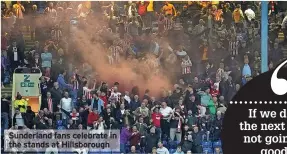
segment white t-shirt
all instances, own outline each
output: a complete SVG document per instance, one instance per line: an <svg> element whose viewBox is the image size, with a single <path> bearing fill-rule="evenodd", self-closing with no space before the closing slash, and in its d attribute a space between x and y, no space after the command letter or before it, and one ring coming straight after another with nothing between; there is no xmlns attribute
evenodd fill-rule
<svg viewBox="0 0 287 154"><path fill-rule="evenodd" d="M166 108L160 108L160 111L159 111L163 116L164 117L170 116L168 115L173 111L172 108L171 108L167 106Z"/></svg>
<svg viewBox="0 0 287 154"><path fill-rule="evenodd" d="M163 147L162 148L158 148L157 150L157 154L169 154L169 152L167 148Z"/></svg>
<svg viewBox="0 0 287 154"><path fill-rule="evenodd" d="M249 21L252 21L250 20L255 19L255 14L253 10L251 9L247 9L247 11L246 9L244 13L246 14L246 15Z"/></svg>
<svg viewBox="0 0 287 154"><path fill-rule="evenodd" d="M21 127L25 125L24 122L24 120L21 114L19 114L15 116L17 126L21 126Z"/></svg>
<svg viewBox="0 0 287 154"><path fill-rule="evenodd" d="M72 111L72 99L70 98L65 98L65 97L61 99L61 107L65 110L69 112Z"/></svg>

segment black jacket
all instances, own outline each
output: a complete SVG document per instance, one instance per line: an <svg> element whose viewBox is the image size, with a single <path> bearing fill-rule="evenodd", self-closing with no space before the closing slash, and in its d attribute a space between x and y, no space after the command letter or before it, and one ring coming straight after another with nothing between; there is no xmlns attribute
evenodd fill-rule
<svg viewBox="0 0 287 154"><path fill-rule="evenodd" d="M23 51L21 51L20 47L17 46L17 51L18 61L16 63L21 64L24 62L24 55ZM7 55L9 59L11 64L15 63L14 61L14 55L13 48L11 45L8 49Z"/></svg>
<svg viewBox="0 0 287 154"><path fill-rule="evenodd" d="M184 140L182 143L182 151L185 153L190 150L192 150L192 148L193 142L188 140Z"/></svg>
<svg viewBox="0 0 287 154"><path fill-rule="evenodd" d="M7 99L1 98L1 112L3 113L4 112L9 113L10 109L9 105L10 103L11 102Z"/></svg>
<svg viewBox="0 0 287 154"><path fill-rule="evenodd" d="M83 112L79 112L80 117L81 121L82 125L83 123L84 128L86 128L87 122L89 111L88 109L84 110Z"/></svg>
<svg viewBox="0 0 287 154"><path fill-rule="evenodd" d="M27 125L26 126L30 129L32 129L34 125L34 122L35 114L32 110L28 110L28 108L25 114L25 117L27 121Z"/></svg>
<svg viewBox="0 0 287 154"><path fill-rule="evenodd" d="M63 95L63 93L61 89L59 87L58 89L52 88L50 92L51 92L52 97L56 104L59 104L61 99L62 99Z"/></svg>
<svg viewBox="0 0 287 154"><path fill-rule="evenodd" d="M46 98L42 99L41 108L42 111L44 108L50 109L48 107L48 100L49 99ZM58 111L57 104L53 98L52 100L52 112L54 112Z"/></svg>
<svg viewBox="0 0 287 154"><path fill-rule="evenodd" d="M42 123L39 116L39 115L35 117L34 122L36 126L36 129L48 129L49 128L47 122L43 119Z"/></svg>
<svg viewBox="0 0 287 154"><path fill-rule="evenodd" d="M152 149L153 147L157 147L157 144L159 140L159 137L155 134L148 134L146 137L146 145L145 149L147 153L151 153L152 151Z"/></svg>

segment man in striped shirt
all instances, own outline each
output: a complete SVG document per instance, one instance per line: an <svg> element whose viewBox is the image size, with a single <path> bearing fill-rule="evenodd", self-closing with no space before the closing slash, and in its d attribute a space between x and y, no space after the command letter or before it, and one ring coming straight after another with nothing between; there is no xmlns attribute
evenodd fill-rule
<svg viewBox="0 0 287 154"><path fill-rule="evenodd" d="M121 94L122 93L118 92L118 87L114 86L111 91L111 94L109 98L110 102L112 100L116 100L114 101L119 102L121 97Z"/></svg>
<svg viewBox="0 0 287 154"><path fill-rule="evenodd" d="M189 77L190 78L192 63L188 55L185 55L183 59L182 57L181 68L182 66L182 74L185 81L188 82Z"/></svg>
<svg viewBox="0 0 287 154"><path fill-rule="evenodd" d="M229 40L229 50L232 56L234 56L238 55L239 42L234 35L233 37L232 35L231 40L230 42Z"/></svg>
<svg viewBox="0 0 287 154"><path fill-rule="evenodd" d="M173 20L169 17L164 17L164 30L167 31L171 30L174 26L174 24Z"/></svg>
<svg viewBox="0 0 287 154"><path fill-rule="evenodd" d="M119 46L117 45L112 45L109 49L109 61L111 65L119 63L120 55L120 53L123 53L123 49Z"/></svg>
<svg viewBox="0 0 287 154"><path fill-rule="evenodd" d="M71 78L71 80L73 88L72 93L72 97L74 105L75 107L76 105L76 104L78 96L77 93L78 95L79 85L80 87L79 81L78 70L79 69L75 68L74 72Z"/></svg>
<svg viewBox="0 0 287 154"><path fill-rule="evenodd" d="M96 81L94 81L93 88L90 89L88 86L88 82L86 81L84 82L85 86L83 88L83 94L88 100L92 99L92 92L95 88L96 84Z"/></svg>
<svg viewBox="0 0 287 154"><path fill-rule="evenodd" d="M78 68L75 68L72 78L72 82L73 88L74 90L78 90L79 88L79 81Z"/></svg>

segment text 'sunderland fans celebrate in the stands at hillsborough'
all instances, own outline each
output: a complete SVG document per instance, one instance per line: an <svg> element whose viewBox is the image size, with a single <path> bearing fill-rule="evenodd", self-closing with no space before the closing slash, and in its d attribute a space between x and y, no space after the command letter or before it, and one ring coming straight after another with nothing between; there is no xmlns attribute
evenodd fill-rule
<svg viewBox="0 0 287 154"><path fill-rule="evenodd" d="M93 129L101 131L107 129L121 129L120 153L174 153L179 154L184 153L221 152L220 136L222 121L228 103L239 88L260 73L260 2L223 2L219 1L207 2L160 2L156 1L134 2L51 2L38 1L20 2L6 2L1 2L1 44L1 65L2 75L1 79L2 87L9 86L12 81L12 73L16 67L37 67L41 69L43 74L40 85L42 97L41 111L33 111L25 99L19 94L14 102L15 114L11 115L9 108L10 100L7 95L2 95L1 104L2 129ZM270 2L269 13L269 57L270 69L283 58L282 48L286 41L284 37L286 30L285 10L281 10L276 2ZM36 43L28 44L29 39ZM28 36L24 35L27 31Z"/></svg>

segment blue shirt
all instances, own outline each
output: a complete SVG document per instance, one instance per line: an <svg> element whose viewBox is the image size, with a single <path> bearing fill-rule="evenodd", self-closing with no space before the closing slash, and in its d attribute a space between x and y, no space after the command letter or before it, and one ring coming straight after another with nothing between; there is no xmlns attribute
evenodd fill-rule
<svg viewBox="0 0 287 154"><path fill-rule="evenodd" d="M242 76L251 76L251 69L249 65L247 64L245 64L242 70Z"/></svg>
<svg viewBox="0 0 287 154"><path fill-rule="evenodd" d="M70 89L69 85L65 82L64 76L61 74L60 73L57 79L58 85L59 83L59 88L63 90L64 89Z"/></svg>
<svg viewBox="0 0 287 154"><path fill-rule="evenodd" d="M51 68L52 54L48 52L44 53L41 54L42 66L43 68L47 67Z"/></svg>

